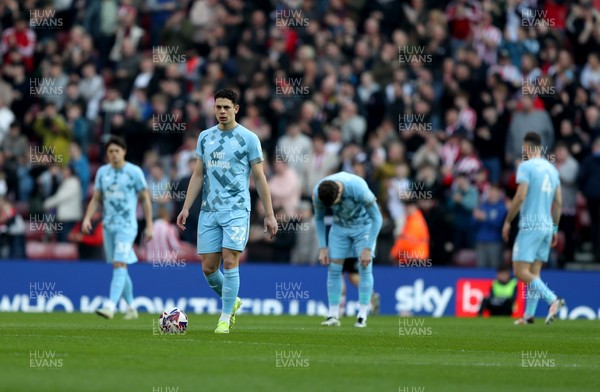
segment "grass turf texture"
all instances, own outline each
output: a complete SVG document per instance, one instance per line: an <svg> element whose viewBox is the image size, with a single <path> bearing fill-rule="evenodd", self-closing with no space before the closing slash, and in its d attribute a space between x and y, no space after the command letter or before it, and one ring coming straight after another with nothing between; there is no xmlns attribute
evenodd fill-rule
<svg viewBox="0 0 600 392"><path fill-rule="evenodd" d="M298 316L261 316L239 315L236 325L228 336L213 334L218 316L190 315L190 327L185 335L160 336L153 333L153 321L159 317L142 313L139 320L105 320L93 314L65 313L39 314L1 313L0 321L0 391L145 391L149 392L226 391L375 391L379 392L418 391L600 391L600 345L599 322L586 320L558 321L547 327L540 318L531 326L512 326L512 319L401 318L407 324L400 326L398 317L371 317L366 329L353 328L354 319L344 317L341 328L320 327L321 318ZM56 359L62 359L62 367L30 368L30 352L53 352ZM546 361L536 363L544 367L522 367L522 352L547 352ZM298 367L285 367L293 356ZM277 366L277 354L283 357Z"/></svg>

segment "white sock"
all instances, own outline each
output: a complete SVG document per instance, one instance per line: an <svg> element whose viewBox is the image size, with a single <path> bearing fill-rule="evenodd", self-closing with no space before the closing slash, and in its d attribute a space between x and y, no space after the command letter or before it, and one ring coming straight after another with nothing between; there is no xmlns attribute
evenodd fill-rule
<svg viewBox="0 0 600 392"><path fill-rule="evenodd" d="M329 305L329 316L327 317L332 317L339 318L339 304L337 305Z"/></svg>
<svg viewBox="0 0 600 392"><path fill-rule="evenodd" d="M232 314L222 313L219 319L219 322L226 321L229 325L230 321L231 315Z"/></svg>
<svg viewBox="0 0 600 392"><path fill-rule="evenodd" d="M360 304L359 303L359 307L358 318L361 318L366 319L367 317L368 312L369 308L369 304L364 304L366 305Z"/></svg>

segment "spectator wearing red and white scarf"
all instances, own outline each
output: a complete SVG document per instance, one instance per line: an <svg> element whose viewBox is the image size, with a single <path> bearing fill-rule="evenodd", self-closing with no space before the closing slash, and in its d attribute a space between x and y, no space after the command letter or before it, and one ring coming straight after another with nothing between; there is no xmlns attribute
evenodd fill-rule
<svg viewBox="0 0 600 392"><path fill-rule="evenodd" d="M14 27L5 30L2 34L0 45L0 54L2 56L5 63L11 63L10 54L14 49L21 55L26 68L28 72L32 72L34 68L34 53L36 42L36 36L35 32L28 28L27 21L23 19L19 19L15 21Z"/></svg>
<svg viewBox="0 0 600 392"><path fill-rule="evenodd" d="M454 102L459 111L458 116L458 125L463 127L467 131L469 139L472 139L477 119L477 115L474 109L469 106L469 98L468 94L464 92L461 92L455 97Z"/></svg>
<svg viewBox="0 0 600 392"><path fill-rule="evenodd" d="M483 14L481 22L474 32L473 39L473 43L479 56L486 64L491 65L495 64L497 61L497 49L502 41L502 31L497 27L492 24L492 16L487 12Z"/></svg>

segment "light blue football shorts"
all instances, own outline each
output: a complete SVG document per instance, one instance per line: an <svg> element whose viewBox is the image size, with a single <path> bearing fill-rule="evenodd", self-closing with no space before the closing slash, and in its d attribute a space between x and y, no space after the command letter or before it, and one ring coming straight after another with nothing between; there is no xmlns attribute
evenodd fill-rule
<svg viewBox="0 0 600 392"><path fill-rule="evenodd" d="M103 227L103 241L106 259L107 263L122 262L122 263L131 264L136 263L138 259L133 249L133 245L137 234L137 232L133 230L122 229L114 230L110 230Z"/></svg>
<svg viewBox="0 0 600 392"><path fill-rule="evenodd" d="M246 210L230 210L226 211L202 211L199 217L197 243L197 248L198 254L215 253L222 252L223 248L239 251L243 251L247 243L249 235L250 216L250 212Z"/></svg>
<svg viewBox="0 0 600 392"><path fill-rule="evenodd" d="M513 246L512 257L513 262L525 262L532 263L537 260L544 262L548 261L550 251L550 247L553 235L552 231L547 232L533 231L525 231L520 228Z"/></svg>
<svg viewBox="0 0 600 392"><path fill-rule="evenodd" d="M359 257L363 249L367 247L370 229L370 225L366 225L357 227L345 227L333 224L330 229L328 242L329 256L330 259L344 259L354 257ZM371 255L374 256L375 252L375 244L371 250Z"/></svg>

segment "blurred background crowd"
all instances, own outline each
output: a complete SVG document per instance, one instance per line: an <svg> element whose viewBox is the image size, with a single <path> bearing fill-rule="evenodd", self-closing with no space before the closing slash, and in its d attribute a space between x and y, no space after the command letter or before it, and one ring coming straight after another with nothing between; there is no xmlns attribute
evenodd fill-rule
<svg viewBox="0 0 600 392"><path fill-rule="evenodd" d="M303 0L53 0L0 0L0 227L3 257L22 258L102 259L101 224L88 237L81 234L78 226L93 190L94 176L104 159L101 143L111 135L122 135L128 144L127 160L143 167L154 203L156 241L136 248L142 258L151 259L163 250L187 250L193 260L199 202L194 205L186 232L179 232L172 224L182 205L195 158L197 134L214 125L213 93L222 88L235 88L241 96L237 121L257 134L264 148L265 168L281 233L273 240L263 234L261 207L254 189L252 223L245 260L316 264L317 248L310 198L313 187L324 176L341 170L363 176L377 197L385 221L377 245L376 263L489 266L494 267L510 262L510 244L503 244L500 233L508 202L516 190L515 175L522 158L521 141L529 130L542 135L544 157L554 163L560 174L563 198L559 245L551 257L551 266L561 268L572 262L600 262L600 5L599 0L481 0Z"/></svg>

